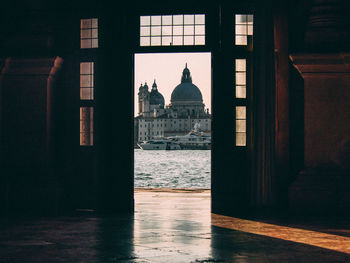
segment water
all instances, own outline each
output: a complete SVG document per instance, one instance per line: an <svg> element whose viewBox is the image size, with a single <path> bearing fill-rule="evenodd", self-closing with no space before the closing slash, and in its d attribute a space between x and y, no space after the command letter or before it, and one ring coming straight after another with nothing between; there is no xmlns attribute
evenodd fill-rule
<svg viewBox="0 0 350 263"><path fill-rule="evenodd" d="M210 173L211 165L210 150L181 150L177 151L147 150L135 149L135 188L181 188L204 189L210 189Z"/></svg>

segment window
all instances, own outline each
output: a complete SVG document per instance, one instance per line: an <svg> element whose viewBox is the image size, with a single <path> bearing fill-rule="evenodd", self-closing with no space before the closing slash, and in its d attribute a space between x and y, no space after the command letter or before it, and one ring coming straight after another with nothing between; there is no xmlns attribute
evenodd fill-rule
<svg viewBox="0 0 350 263"><path fill-rule="evenodd" d="M236 106L236 112L235 110L236 120L235 119L236 126L236 146L246 146L246 106Z"/></svg>
<svg viewBox="0 0 350 263"><path fill-rule="evenodd" d="M179 15L170 15L148 16L140 16L140 46L173 46L196 45L205 45L205 14L181 14Z"/></svg>
<svg viewBox="0 0 350 263"><path fill-rule="evenodd" d="M98 19L96 18L92 18L88 19L81 19L81 27L80 25L81 31L81 38L80 36L81 42L81 47L82 49L89 48L98 48Z"/></svg>
<svg viewBox="0 0 350 263"><path fill-rule="evenodd" d="M235 44L238 45L243 45L245 46L250 44L252 40L253 32L253 15L249 14L236 14L235 17Z"/></svg>
<svg viewBox="0 0 350 263"><path fill-rule="evenodd" d="M246 59L236 59L235 62L235 94L236 98L246 98Z"/></svg>
<svg viewBox="0 0 350 263"><path fill-rule="evenodd" d="M83 62L81 63L80 64L80 99L83 100L93 100L94 98L94 93L93 95L94 89L94 63L92 62Z"/></svg>
<svg viewBox="0 0 350 263"><path fill-rule="evenodd" d="M92 146L93 144L93 107L80 107L80 145L83 146Z"/></svg>

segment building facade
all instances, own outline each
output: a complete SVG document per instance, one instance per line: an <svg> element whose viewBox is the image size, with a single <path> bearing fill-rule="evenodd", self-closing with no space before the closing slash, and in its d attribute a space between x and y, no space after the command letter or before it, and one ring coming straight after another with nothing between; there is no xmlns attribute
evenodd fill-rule
<svg viewBox="0 0 350 263"><path fill-rule="evenodd" d="M192 78L190 72L186 65L182 74L181 83L175 87L171 95L171 102L169 105L165 106L163 95L158 90L156 82L155 80L153 84L150 92L147 83L140 86L138 94L139 109L138 116L135 118L137 122L137 127L136 131L137 135L137 141L149 140L158 137L185 134L189 132L197 122L200 126L201 130L209 133L211 130L211 116L208 109L205 110L205 106L203 102L202 94L199 88L192 83Z"/></svg>

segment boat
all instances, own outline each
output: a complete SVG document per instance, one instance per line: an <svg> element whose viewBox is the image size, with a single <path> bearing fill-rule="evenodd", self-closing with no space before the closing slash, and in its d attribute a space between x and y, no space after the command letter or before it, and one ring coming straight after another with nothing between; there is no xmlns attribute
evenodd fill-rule
<svg viewBox="0 0 350 263"><path fill-rule="evenodd" d="M181 149L180 145L176 142L168 139L162 138L158 139L149 140L138 143L136 144L143 150L179 150Z"/></svg>
<svg viewBox="0 0 350 263"><path fill-rule="evenodd" d="M207 150L211 149L211 136L200 131L200 124L196 123L193 128L188 134L180 136L181 135L166 137L171 141L179 144L182 150Z"/></svg>

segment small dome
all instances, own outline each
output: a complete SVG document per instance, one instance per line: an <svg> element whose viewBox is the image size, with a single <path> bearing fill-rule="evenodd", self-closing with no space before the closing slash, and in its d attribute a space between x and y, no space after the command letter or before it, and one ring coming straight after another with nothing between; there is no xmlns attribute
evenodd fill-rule
<svg viewBox="0 0 350 263"><path fill-rule="evenodd" d="M187 64L186 62L186 66L183 72L181 82L173 91L171 95L171 102L177 102L190 101L203 102L202 96L201 92L197 86L192 83L192 80L189 69L187 68Z"/></svg>
<svg viewBox="0 0 350 263"><path fill-rule="evenodd" d="M154 80L153 86L152 84L152 89L150 93L150 105L159 105L163 108L165 104L165 101L163 95L158 91L156 82Z"/></svg>

